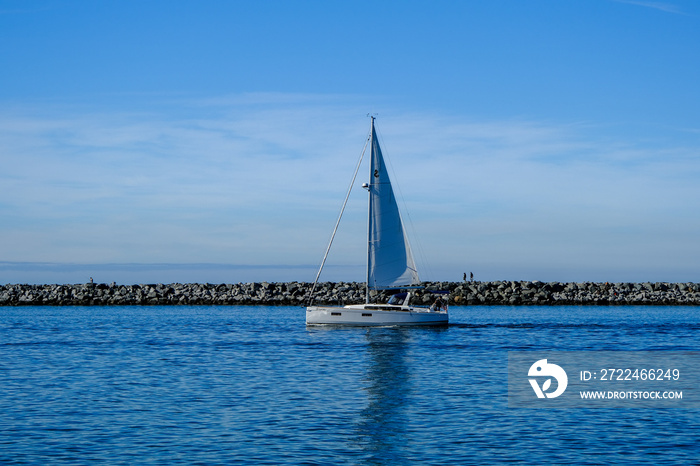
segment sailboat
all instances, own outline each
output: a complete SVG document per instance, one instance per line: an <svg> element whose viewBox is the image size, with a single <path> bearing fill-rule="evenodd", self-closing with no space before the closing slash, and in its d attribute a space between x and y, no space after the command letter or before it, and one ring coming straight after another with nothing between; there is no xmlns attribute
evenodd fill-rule
<svg viewBox="0 0 700 466"><path fill-rule="evenodd" d="M369 193L368 213L366 290L365 303L340 306L313 305L313 293L325 262L365 152L367 144L359 161L339 217L311 292L311 301L306 309L306 325L356 325L363 326L422 325L444 325L448 323L448 312L446 303L439 296L431 307L423 307L413 306L410 301L421 282L415 264L377 136L374 123L375 119L372 115L369 138L370 156L369 182L362 185ZM392 296L387 303L372 303L370 290L406 290Z"/></svg>

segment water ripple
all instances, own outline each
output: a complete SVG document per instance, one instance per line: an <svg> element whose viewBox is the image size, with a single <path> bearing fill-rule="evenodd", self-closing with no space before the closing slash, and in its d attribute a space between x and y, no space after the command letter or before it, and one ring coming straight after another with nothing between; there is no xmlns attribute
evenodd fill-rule
<svg viewBox="0 0 700 466"><path fill-rule="evenodd" d="M605 307L480 307L451 309L452 325L444 328L305 328L303 310L296 307L155 307L67 308L32 307L3 309L0 324L0 413L0 464L354 464L364 465L557 463L594 464L688 464L700 461L698 411L690 409L575 409L555 412L507 408L507 351L528 349L577 350L698 350L700 346L698 307L617 308Z"/></svg>

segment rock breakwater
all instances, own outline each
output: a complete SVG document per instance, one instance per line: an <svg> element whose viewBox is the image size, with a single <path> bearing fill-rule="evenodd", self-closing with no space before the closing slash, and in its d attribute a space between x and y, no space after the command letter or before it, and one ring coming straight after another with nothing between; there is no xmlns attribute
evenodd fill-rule
<svg viewBox="0 0 700 466"><path fill-rule="evenodd" d="M219 284L151 284L131 285L101 284L55 285L25 285L17 284L0 286L0 306L37 305L256 305L307 305L312 284L303 282L273 283ZM493 281L489 282L425 282L425 290L417 290L412 304L430 305L437 297L426 290L449 290L449 303L460 305L700 305L700 283L575 283L515 281ZM318 284L314 296L314 304L347 304L364 302L365 284L352 282L327 282ZM388 293L377 293L372 291L373 300L381 302L388 298Z"/></svg>

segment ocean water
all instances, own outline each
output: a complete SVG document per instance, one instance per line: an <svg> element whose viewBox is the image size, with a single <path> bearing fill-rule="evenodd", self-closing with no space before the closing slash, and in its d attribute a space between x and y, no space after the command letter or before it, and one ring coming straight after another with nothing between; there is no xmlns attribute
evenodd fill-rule
<svg viewBox="0 0 700 466"><path fill-rule="evenodd" d="M695 351L700 349L700 307L452 307L450 326L441 328L306 328L303 307L159 306L153 307L34 307L0 308L0 464L177 464L362 465L569 464L700 464L700 412L696 407L659 409L617 406L613 408L550 410L508 408L507 378L508 350L582 351L586 350Z"/></svg>

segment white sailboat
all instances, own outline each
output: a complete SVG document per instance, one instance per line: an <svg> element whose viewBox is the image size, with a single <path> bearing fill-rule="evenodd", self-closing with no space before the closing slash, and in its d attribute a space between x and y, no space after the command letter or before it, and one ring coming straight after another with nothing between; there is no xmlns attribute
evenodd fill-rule
<svg viewBox="0 0 700 466"><path fill-rule="evenodd" d="M370 146L370 181L362 186L369 191L367 266L367 287L365 303L339 306L308 305L306 312L306 325L328 324L372 326L381 325L444 325L448 323L447 305L439 297L432 307L420 307L411 305L412 289L417 288L420 282L409 244L374 127L374 117L371 117L370 135L368 139ZM406 289L410 291L393 295L387 304L370 303L370 293L371 289L378 290ZM312 295L329 251L342 214L342 209L312 290ZM363 157L361 157L356 169L351 188ZM343 211L350 193L350 189L343 205Z"/></svg>

